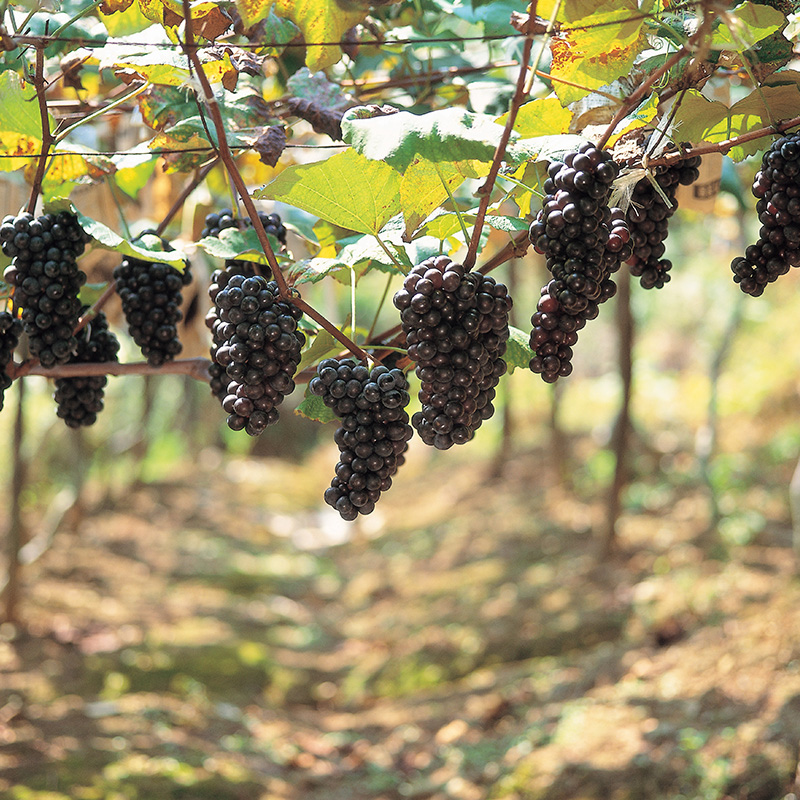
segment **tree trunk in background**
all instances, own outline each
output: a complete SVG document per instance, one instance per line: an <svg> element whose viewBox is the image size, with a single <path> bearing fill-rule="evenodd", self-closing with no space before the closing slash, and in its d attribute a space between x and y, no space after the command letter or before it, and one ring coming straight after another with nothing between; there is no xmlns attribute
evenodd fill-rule
<svg viewBox="0 0 800 800"><path fill-rule="evenodd" d="M551 464L555 478L558 483L565 483L568 479L568 441L560 422L559 414L564 390L564 385L562 381L557 381L551 388L551 398L549 422L550 434L550 452Z"/></svg>
<svg viewBox="0 0 800 800"><path fill-rule="evenodd" d="M704 538L715 544L719 544L720 540L716 534L717 526L721 517L717 495L717 489L712 478L710 467L716 449L718 430L718 397L719 381L727 358L742 320L744 308L745 294L740 292L721 338L713 355L709 370L709 396L706 423L696 432L695 453L698 459L701 476L707 487L709 496L710 516L709 525Z"/></svg>
<svg viewBox="0 0 800 800"><path fill-rule="evenodd" d="M502 422L501 439L491 464L489 472L490 478L502 478L504 467L510 457L513 439L517 431L512 409L513 394L510 381L504 381L502 388ZM508 277L507 284L510 296L515 298L518 288L516 259L512 259L508 264ZM515 320L514 307L512 306L509 315L509 326L515 326Z"/></svg>
<svg viewBox="0 0 800 800"><path fill-rule="evenodd" d="M607 558L617 546L617 526L621 505L621 494L627 482L627 462L629 435L631 431L630 404L632 390L634 323L630 302L630 276L627 270L622 270L618 275L617 311L616 316L618 336L618 359L620 376L622 384L622 400L612 433L610 445L614 456L615 466L613 479L607 495L605 524L601 544L601 558Z"/></svg>
<svg viewBox="0 0 800 800"><path fill-rule="evenodd" d="M6 546L7 580L3 591L4 611L4 620L10 622L17 621L17 609L20 591L20 551L24 542L24 528L22 519L21 496L26 480L27 466L22 451L24 428L24 406L25 384L24 380L17 380L17 406L12 439L12 468L9 519Z"/></svg>

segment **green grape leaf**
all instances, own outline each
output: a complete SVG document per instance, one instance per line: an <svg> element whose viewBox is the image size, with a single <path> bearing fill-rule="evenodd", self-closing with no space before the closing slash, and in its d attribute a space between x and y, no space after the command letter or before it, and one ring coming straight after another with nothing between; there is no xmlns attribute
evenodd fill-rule
<svg viewBox="0 0 800 800"><path fill-rule="evenodd" d="M298 26L306 41L310 43L318 42L331 43L340 41L344 33L365 18L369 10L368 3L360 4L352 2L343 3L338 0L276 0L275 9L278 16L291 20ZM341 49L337 46L318 46L309 44L306 49L306 64L313 73L338 62L341 57Z"/></svg>
<svg viewBox="0 0 800 800"><path fill-rule="evenodd" d="M3 101L0 105L0 156L0 171L13 171L27 166L40 151L42 146L42 127L34 87L30 84L23 84L17 73L11 70L6 70L0 73L0 91ZM50 120L51 130L56 126L51 116Z"/></svg>
<svg viewBox="0 0 800 800"><path fill-rule="evenodd" d="M300 29L290 20L276 15L271 8L265 19L260 22L263 29L263 42L267 43L258 52L262 55L277 58L284 52L286 45L300 37Z"/></svg>
<svg viewBox="0 0 800 800"><path fill-rule="evenodd" d="M680 139L684 141L717 143L769 125L770 111L775 120L790 118L797 115L797 109L800 105L800 84L794 82L777 85L766 85L752 92L729 108L722 102L708 100L696 90L688 90L676 116L674 124ZM735 161L739 161L764 149L765 143L762 138L735 145L727 153ZM779 79L780 72L775 77Z"/></svg>
<svg viewBox="0 0 800 800"><path fill-rule="evenodd" d="M614 9L600 10L608 7L608 3L591 12L585 19L578 19L569 29L553 37L551 41L552 60L550 69L556 93L564 106L630 72L636 58L648 45L642 30L643 18L638 11L636 0L622 0L614 3Z"/></svg>
<svg viewBox="0 0 800 800"><path fill-rule="evenodd" d="M529 345L530 334L514 327L509 328L510 333L504 357L507 365L509 375L517 368L529 369L530 360L536 355Z"/></svg>
<svg viewBox="0 0 800 800"><path fill-rule="evenodd" d="M130 197L136 199L153 173L157 160L152 154L148 152L146 142L136 146L126 153L114 156L113 161L116 166L115 181L118 187Z"/></svg>
<svg viewBox="0 0 800 800"><path fill-rule="evenodd" d="M325 405L321 398L307 391L305 397L301 403L295 408L294 413L300 416L310 420L322 423L328 423L336 420L337 418L333 411Z"/></svg>
<svg viewBox="0 0 800 800"><path fill-rule="evenodd" d="M185 55L179 50L172 52L160 48L153 51L138 55L130 55L125 58L117 57L113 65L114 71L124 82L129 83L137 79L143 79L155 84L182 87L191 86L194 80L189 69ZM201 57L204 71L210 83L222 83L227 87L234 88L239 73L232 63L228 52L211 56L208 50L202 50ZM116 52L117 46L111 48Z"/></svg>
<svg viewBox="0 0 800 800"><path fill-rule="evenodd" d="M440 241L462 233L460 224L457 215L453 213L443 213L433 218L422 227L422 231L428 236ZM486 215L485 223L494 229L511 234L528 229L530 223L518 217L499 215ZM477 217L475 213L461 213L468 230L475 224Z"/></svg>
<svg viewBox="0 0 800 800"><path fill-rule="evenodd" d="M368 116L371 112L362 106L345 112L342 122L343 138L357 151L372 160L385 162L402 173L415 161L460 163L474 161L491 163L504 128L490 115L471 113L455 106L420 115L402 112L386 115ZM535 157L548 158L558 153L567 152L586 139L570 134L548 135L523 139L513 132L504 159L511 164L517 164Z"/></svg>
<svg viewBox="0 0 800 800"><path fill-rule="evenodd" d="M400 186L400 195L402 212L406 222L404 236L408 239L429 215L447 199L448 195L442 183L446 183L452 194L466 178L478 178L488 174L489 164L485 162L472 161L464 162L432 162L425 159L414 159L405 171Z"/></svg>
<svg viewBox="0 0 800 800"><path fill-rule="evenodd" d="M245 28L249 28L267 17L273 5L274 0L236 0L236 6Z"/></svg>
<svg viewBox="0 0 800 800"><path fill-rule="evenodd" d="M342 345L325 329L319 329L312 343L302 354L297 370L299 372L325 358L337 353L342 349Z"/></svg>
<svg viewBox="0 0 800 800"><path fill-rule="evenodd" d="M198 242L197 246L213 257L224 259L237 259L266 264L267 260L255 231L251 226L241 230L234 228L229 228L221 230L218 237L205 237ZM286 261L286 257L278 253L280 244L275 237L268 233L266 233L277 259Z"/></svg>
<svg viewBox="0 0 800 800"><path fill-rule="evenodd" d="M167 251L156 248L150 248L146 246L146 242L135 244L128 240L123 238L102 223L84 215L66 198L60 197L52 200L45 205L45 211L53 213L64 211L75 214L81 227L91 238L91 244L102 249L115 252L122 256L127 256L171 265L182 272L185 268L187 259L184 253L178 249ZM147 237L146 241L161 242L155 237Z"/></svg>
<svg viewBox="0 0 800 800"><path fill-rule="evenodd" d="M287 273L293 280L295 284L316 283L329 276L348 283L351 267L339 258L331 257L317 257L298 260L289 266ZM344 279L343 273L347 273L348 279Z"/></svg>
<svg viewBox="0 0 800 800"><path fill-rule="evenodd" d="M528 138L568 132L573 115L571 111L562 107L558 98L539 98L520 106L514 125L513 130L523 137ZM497 123L504 126L508 117L507 113L496 119Z"/></svg>
<svg viewBox="0 0 800 800"><path fill-rule="evenodd" d="M47 199L57 193L62 194L60 187L65 184L88 184L95 183L114 173L116 168L112 160L89 149L78 145L65 143L63 147L55 147L52 162L42 181L43 196ZM25 168L26 178L32 183L35 175L38 159L33 159Z"/></svg>
<svg viewBox="0 0 800 800"><path fill-rule="evenodd" d="M471 113L455 106L419 115L403 112L368 118L363 117L363 108L352 109L345 113L341 123L344 141L353 145L354 149L371 160L383 161L403 173L417 159L431 162L478 161L491 162L504 129L490 115ZM511 140L520 138L515 133Z"/></svg>
<svg viewBox="0 0 800 800"><path fill-rule="evenodd" d="M755 4L747 0L728 11L721 19L721 23L714 33L711 42L711 49L740 51L749 48L776 31L785 24L786 19L782 13L776 9L760 4Z"/></svg>
<svg viewBox="0 0 800 800"><path fill-rule="evenodd" d="M401 176L387 164L370 160L352 150L347 150L320 162L290 166L262 190L255 192L254 196L260 199L267 198L283 202L306 211L335 224L357 232L377 234L386 222L400 211L399 189Z"/></svg>
<svg viewBox="0 0 800 800"><path fill-rule="evenodd" d="M498 215L486 215L485 222L494 229L512 234L523 230L527 230L530 226L529 222L516 216ZM475 221L475 217L470 216L470 220Z"/></svg>

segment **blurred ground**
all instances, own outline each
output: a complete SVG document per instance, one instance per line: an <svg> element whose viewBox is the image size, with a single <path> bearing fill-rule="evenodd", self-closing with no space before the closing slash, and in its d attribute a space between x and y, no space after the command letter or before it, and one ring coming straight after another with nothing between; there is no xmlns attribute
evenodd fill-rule
<svg viewBox="0 0 800 800"><path fill-rule="evenodd" d="M651 486L621 521L622 553L598 566L592 536L602 518L601 506L562 491L547 478L540 452L517 455L505 464L503 481L489 478L489 464L462 456L412 460L372 517L354 530L316 505L330 468L331 451L323 450L301 468L275 460L203 458L166 481L95 498L75 531L58 533L51 549L26 571L21 627L0 625L0 797L21 800L163 800L171 798L230 800L402 800L474 800L693 799L776 800L800 791L800 586L793 576L789 528L769 515L769 495L761 497L766 523L721 557L709 558L706 497L699 488Z"/></svg>

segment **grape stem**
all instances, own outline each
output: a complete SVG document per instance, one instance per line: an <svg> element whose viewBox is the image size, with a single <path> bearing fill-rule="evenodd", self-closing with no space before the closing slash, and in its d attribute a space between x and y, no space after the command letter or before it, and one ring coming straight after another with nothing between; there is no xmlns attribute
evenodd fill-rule
<svg viewBox="0 0 800 800"><path fill-rule="evenodd" d="M100 311L116 290L116 280L111 280L102 293L91 307L80 317L76 326L72 333L75 337L91 320L95 318Z"/></svg>
<svg viewBox="0 0 800 800"><path fill-rule="evenodd" d="M653 159L648 159L648 167L667 166L691 157L714 153L720 153L725 154L734 147L747 142L784 132L800 125L800 115L786 120L777 122L773 125L751 131L721 142L704 144L671 152Z"/></svg>
<svg viewBox="0 0 800 800"><path fill-rule="evenodd" d="M35 175L33 180L30 198L27 207L28 213L34 213L38 197L41 193L43 180L45 173L50 149L54 141L49 122L49 115L46 97L46 85L44 77L44 55L45 41L36 43L36 55L35 70L33 81L36 93L42 126L42 145Z"/></svg>
<svg viewBox="0 0 800 800"><path fill-rule="evenodd" d="M212 161L203 167L196 170L194 176L188 181L160 224L156 229L156 235L161 236L173 218L183 206L189 196L206 177L210 172L219 162L219 158L214 158Z"/></svg>
<svg viewBox="0 0 800 800"><path fill-rule="evenodd" d="M533 42L534 23L536 19L536 0L530 6L528 19L525 25L526 36L523 48L515 92L511 101L505 127L497 146L488 176L477 192L481 198L467 253L462 263L466 270L471 270L475 263L481 235L492 192L511 134L519 109L526 95L525 87Z"/></svg>

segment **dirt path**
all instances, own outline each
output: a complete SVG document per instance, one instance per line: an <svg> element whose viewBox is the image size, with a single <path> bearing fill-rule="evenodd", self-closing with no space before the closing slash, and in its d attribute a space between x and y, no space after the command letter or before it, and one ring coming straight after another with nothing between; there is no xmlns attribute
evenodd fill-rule
<svg viewBox="0 0 800 800"><path fill-rule="evenodd" d="M665 513L625 517L623 528L628 555L599 568L592 555L591 527L595 511L546 487L531 489L524 468L500 486L479 484L476 465L420 467L381 500L381 514L351 533L315 506L317 473L272 462L237 461L222 473L200 468L168 485L146 486L90 513L75 534L59 534L51 550L27 572L24 630L0 626L0 797L21 800L303 799L575 800L675 798L777 800L799 790L797 773L800 732L800 596L784 531L776 526L726 560L708 560L693 541L704 525L700 495L676 496Z"/></svg>

